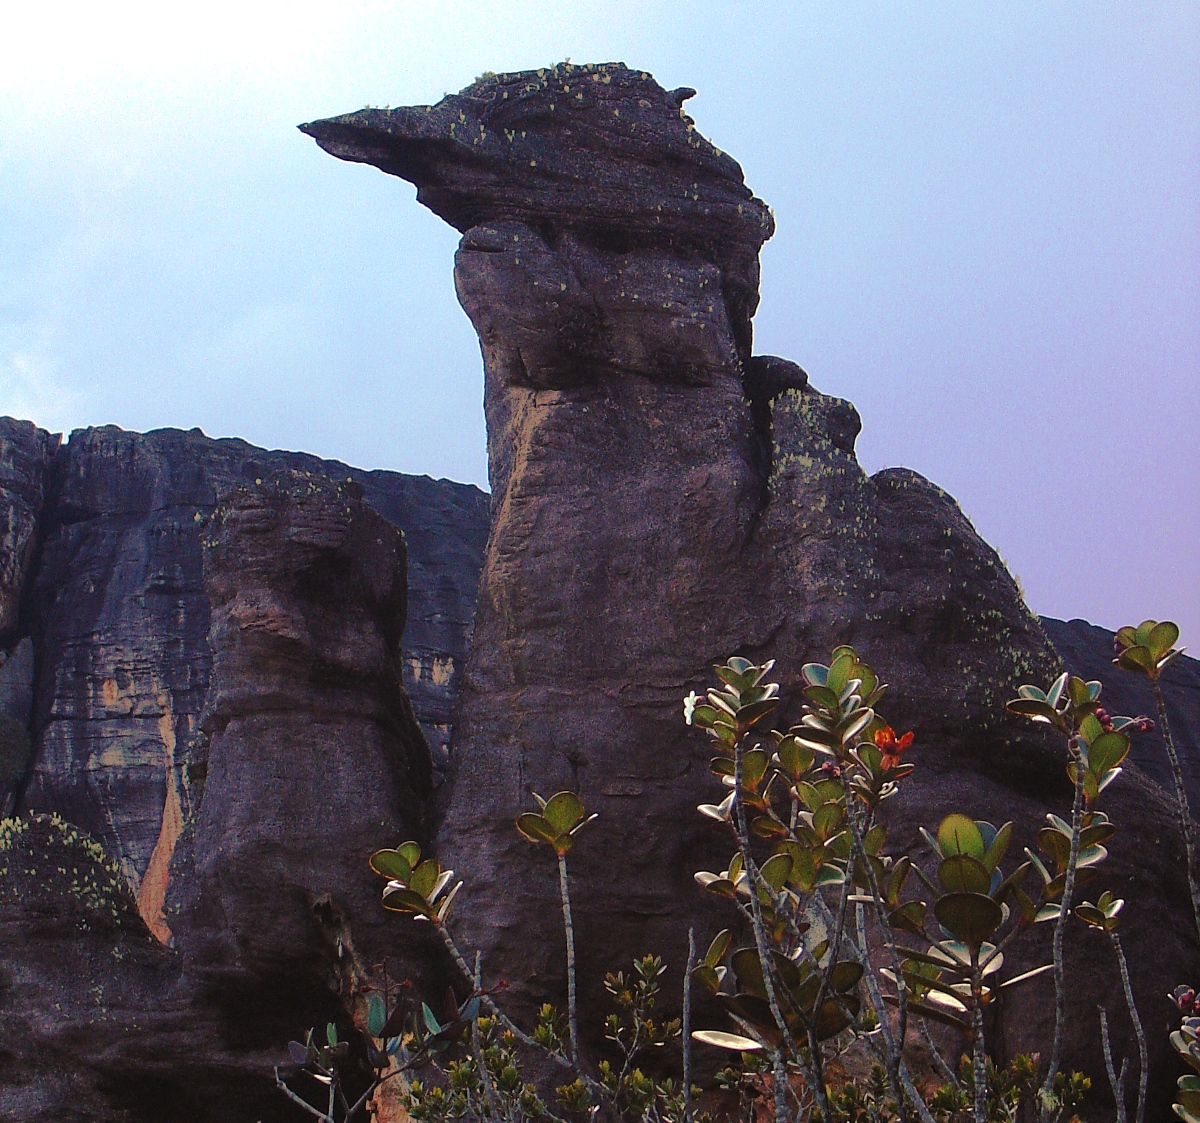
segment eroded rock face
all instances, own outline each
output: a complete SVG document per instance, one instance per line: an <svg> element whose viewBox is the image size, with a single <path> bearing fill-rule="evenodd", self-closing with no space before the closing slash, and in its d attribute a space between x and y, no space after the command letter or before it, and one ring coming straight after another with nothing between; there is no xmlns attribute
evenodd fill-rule
<svg viewBox="0 0 1200 1123"><path fill-rule="evenodd" d="M457 908L464 943L483 948L485 966L522 984L514 1000L527 1011L562 988L561 950L544 936L556 913L552 863L515 835L512 819L540 793L573 787L601 817L572 853L576 924L585 973L581 1003L598 1035L602 973L649 949L680 965L689 922L704 934L728 921L693 889L693 870L722 868L728 845L705 828L693 809L713 793L705 742L682 725L679 700L731 654L777 659L790 719L797 717L800 665L849 642L893 685L884 711L898 728L916 730L919 771L892 812L893 845L923 857L917 830L952 809L1016 820L1020 842L1031 842L1046 810L1070 803L1059 750L1003 710L1021 682L1049 682L1060 661L1001 563L946 493L905 469L865 476L852 451L861 422L850 404L815 392L795 364L751 355L749 317L757 303L757 250L771 229L767 210L745 190L739 168L697 136L671 96L645 75L618 67L564 67L485 79L435 106L364 112L302 126L329 152L412 180L423 203L464 232L454 267L459 298L481 337L494 516L452 750L453 782L438 839L444 859L468 879ZM1106 872L1116 889L1147 905L1127 922L1128 939L1157 949L1135 966L1135 985L1149 1004L1168 979L1188 977L1196 956L1166 803L1156 786L1132 774L1110 805L1123 833ZM1011 1052L1043 1048L1045 1027L1032 1012L1053 1009L1044 990L1001 1012L1000 1039ZM1115 975L1096 982L1086 941L1075 946L1073 1017L1091 1026L1096 1002L1119 1003ZM1095 1034L1079 1034L1070 1060L1102 1072ZM1035 938L1025 954L1031 965L1047 955ZM1157 1036L1156 1065L1164 1063L1165 1036Z"/></svg>
<svg viewBox="0 0 1200 1123"><path fill-rule="evenodd" d="M235 490L219 504L205 531L205 585L212 608L213 673L202 722L208 738L207 777L198 821L183 944L188 971L211 985L257 990L263 980L336 969L346 977L346 996L387 950L377 882L363 857L403 836L427 841L432 778L428 750L400 682L400 642L405 616L404 540L398 530L364 504L358 485L291 471Z"/></svg>
<svg viewBox="0 0 1200 1123"><path fill-rule="evenodd" d="M617 366L652 341L642 331L624 332L612 322L640 315L632 305L636 295L683 298L683 316L665 317L654 360L662 377L691 379L692 350L707 353L711 347L697 342L704 306L721 306L742 357L750 357L750 320L758 303L758 251L775 227L768 208L746 188L739 165L701 136L681 107L693 89L663 90L648 74L614 63L486 76L434 106L364 111L300 126L326 150L343 159L369 163L416 183L419 200L465 235L463 248L489 254L527 229L528 263L523 299L513 298L504 315L537 309L540 323L526 325L538 333L562 334L562 345L529 364L553 379L576 379L590 366ZM566 232L574 237L560 253L559 239Z"/></svg>
<svg viewBox="0 0 1200 1123"><path fill-rule="evenodd" d="M432 807L431 764L419 721L448 741L451 702L470 633L488 499L474 487L376 472L177 431L134 434L111 428L76 433L50 467L35 556L26 572L19 641L0 673L5 707L26 707L34 685L35 760L19 808L58 812L95 836L114 857L128 901L117 932L58 924L51 877L18 911L0 904L0 1112L30 1119L285 1119L292 1113L269 1078L288 1038L311 1025L346 1017L348 992L385 955L419 981L433 957L419 940L401 940L378 908L378 885L363 856L400 836L423 836ZM413 648L401 647L405 620L405 543L391 517L411 530ZM405 697L403 681L412 681L419 711Z"/></svg>
<svg viewBox="0 0 1200 1123"><path fill-rule="evenodd" d="M118 858L151 926L163 940L171 939L169 868L177 847L189 848L207 759L206 738L198 725L211 673L210 606L202 575L201 533L221 494L280 470L295 469L317 477L359 481L368 502L413 535L411 598L412 642L403 662L417 715L443 762L449 737L450 703L469 640L482 539L486 538L486 496L469 486L385 472L366 472L301 454L268 452L235 440L212 441L197 430L135 434L108 427L77 432L52 467L36 575L26 590L27 626L37 645L39 671L33 729L36 745L34 770L23 792L22 806L57 812L94 835ZM142 888L152 863L156 873Z"/></svg>

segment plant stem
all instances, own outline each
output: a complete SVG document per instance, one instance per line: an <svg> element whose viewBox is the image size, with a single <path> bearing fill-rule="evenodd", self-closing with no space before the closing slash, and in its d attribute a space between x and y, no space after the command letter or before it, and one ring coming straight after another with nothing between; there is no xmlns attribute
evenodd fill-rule
<svg viewBox="0 0 1200 1123"><path fill-rule="evenodd" d="M683 986L682 1035L683 1091L683 1115L684 1123L691 1123L691 1060L690 1043L691 1021L691 977L696 955L694 927L689 927L688 938L688 957Z"/></svg>
<svg viewBox="0 0 1200 1123"><path fill-rule="evenodd" d="M1191 816L1184 780L1168 719L1165 701L1159 681L1155 678L1152 683L1163 740L1171 767L1176 795L1176 805L1180 829L1185 847L1189 888L1198 938L1200 936L1200 886L1198 880L1195 851L1193 840Z"/></svg>
<svg viewBox="0 0 1200 1123"><path fill-rule="evenodd" d="M868 877L869 887L876 918L882 932L897 981L897 995L898 1015L897 1040L889 1060L888 1077L896 1097L901 1123L905 1120L904 1098L900 1090L899 1069L907 1033L907 989L904 983L902 966L883 904L883 897L875 871L865 850L862 833L852 812L849 818L855 850L859 853Z"/></svg>
<svg viewBox="0 0 1200 1123"><path fill-rule="evenodd" d="M856 906L856 925L859 943L855 956L863 967L869 996L877 1016L889 1059L895 1052L895 1040L888 1020L887 1007L883 1001L876 973L869 956L865 925L865 911L859 902ZM933 1117L923 1099L913 1084L901 1054L898 1067L898 1074L901 1085L911 1105L915 1108L923 1123L934 1123ZM897 984L902 986L902 977ZM853 943L847 942L853 949Z"/></svg>
<svg viewBox="0 0 1200 1123"><path fill-rule="evenodd" d="M934 1060L935 1065L943 1077L953 1088L958 1089L960 1085L957 1075L942 1055L935 1042L927 1022L924 1018L918 1018L917 1020L928 1047Z"/></svg>
<svg viewBox="0 0 1200 1123"><path fill-rule="evenodd" d="M786 1066L783 1058L782 1049L776 1049L773 1054L773 1075L775 1106L775 1118L778 1123L786 1123L789 1118L786 1099L787 1083Z"/></svg>
<svg viewBox="0 0 1200 1123"><path fill-rule="evenodd" d="M976 1123L987 1123L987 1077L982 994L982 972L978 964L978 950L972 947L971 956L973 961L971 974L973 1042L972 1047L974 1078L974 1112Z"/></svg>
<svg viewBox="0 0 1200 1123"><path fill-rule="evenodd" d="M571 1060L557 1052L544 1047L523 1031L502 1012L490 995L482 992L479 996L482 1004L506 1029L525 1044L546 1053L553 1060L561 1066L575 1071L576 1067ZM454 942L445 925L437 923L436 927L444 944L464 977L474 986L474 974Z"/></svg>
<svg viewBox="0 0 1200 1123"><path fill-rule="evenodd" d="M473 1018L471 1025L471 1035L473 1056L479 1069L479 1078L484 1088L486 1097L493 1116L499 1120L501 1114L496 1098L491 1075L487 1068L481 1045L477 1018ZM474 985L477 994L482 990L481 979L481 952L477 950L475 960Z"/></svg>
<svg viewBox="0 0 1200 1123"><path fill-rule="evenodd" d="M1109 935L1117 958L1127 1006L1134 1028L1139 1050L1139 1090L1134 1123L1144 1123L1145 1104L1148 1084L1148 1047L1145 1032L1135 1003L1126 959L1117 933L1114 929Z"/></svg>
<svg viewBox="0 0 1200 1123"><path fill-rule="evenodd" d="M559 853L558 858L559 877L566 945L568 988L568 1004L571 1059L578 1067L579 1063L578 1024L576 989L576 973L574 935L569 893L567 868L565 854Z"/></svg>
<svg viewBox="0 0 1200 1123"><path fill-rule="evenodd" d="M329 1121L330 1117L320 1111L290 1089L279 1075L278 1065L274 1070L277 1088L281 1091L291 1100L322 1121Z"/></svg>
<svg viewBox="0 0 1200 1123"><path fill-rule="evenodd" d="M1065 1014L1065 988L1063 946L1064 929L1069 917L1080 845L1081 817L1084 799L1084 771L1079 753L1074 750L1073 739L1068 744L1068 756L1076 760L1076 778L1072 812L1072 826L1071 845L1059 914L1056 921L1053 942L1053 962L1056 994L1054 1038L1047 1073L1041 1088L1039 1116L1043 1123L1048 1123L1054 1085L1059 1069Z"/></svg>
<svg viewBox="0 0 1200 1123"><path fill-rule="evenodd" d="M1124 1094L1124 1082L1125 1068L1123 1063L1120 1079L1116 1073L1112 1056L1110 1037L1106 1010L1102 1007L1098 1007L1102 1036L1102 1045L1105 1064L1116 1107L1116 1123L1126 1123L1127 1116Z"/></svg>
<svg viewBox="0 0 1200 1123"><path fill-rule="evenodd" d="M742 743L739 739L735 746L735 757L733 819L735 833L749 882L752 925L768 1003L776 1025L794 1057L800 1060L800 1052L779 1006L773 980L774 967L770 955L763 923L759 895L757 869L750 852L748 834L742 797L742 770L743 758ZM813 1079L814 1091L826 1119L832 1118L822 1081ZM777 1123L786 1123L786 1117Z"/></svg>

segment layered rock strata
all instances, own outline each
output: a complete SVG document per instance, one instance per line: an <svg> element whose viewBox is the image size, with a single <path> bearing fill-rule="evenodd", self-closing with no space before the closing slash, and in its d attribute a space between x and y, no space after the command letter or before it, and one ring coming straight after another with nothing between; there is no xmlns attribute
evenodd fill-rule
<svg viewBox="0 0 1200 1123"><path fill-rule="evenodd" d="M777 659L789 718L796 718L801 664L850 642L893 684L885 710L897 728L916 730L919 769L893 813L892 846L924 858L917 830L951 809L1016 821L1020 843L1031 843L1047 809L1070 803L1060 750L1030 728L1005 718L1004 703L1022 681L1049 682L1060 662L1000 561L944 491L899 468L865 476L852 452L860 421L850 404L813 391L796 365L751 356L750 316L757 302L757 250L772 228L768 210L745 188L739 167L701 138L679 106L689 91L664 91L648 75L613 64L489 76L435 106L367 111L301 126L334 156L372 164L416 183L420 200L464 233L454 264L457 294L481 337L494 516L452 750L453 780L438 845L468 882L457 908L464 942L481 948L492 973L518 980L525 1009L562 990L561 951L544 934L556 915L553 865L516 836L511 822L540 793L573 787L601 817L572 855L585 1010L603 1011L602 972L651 949L680 965L689 922L705 934L729 919L694 891L692 871L722 868L726 847L693 811L713 793L705 743L681 724L680 697L709 681L710 666L732 654ZM1140 905L1126 923L1127 939L1155 944L1155 959L1135 963L1135 988L1149 1006L1166 982L1190 976L1196 952L1168 806L1157 787L1132 772L1109 804L1122 830L1106 873L1114 889ZM1120 1003L1115 975L1097 975L1086 939L1073 947L1071 1017L1092 1026L1097 1002ZM999 1013L1004 1050L1041 1049L1046 1039L1046 989ZM1092 1033L1076 1038L1070 1060L1102 1072ZM1162 1066L1165 1035L1152 1036Z"/></svg>
<svg viewBox="0 0 1200 1123"><path fill-rule="evenodd" d="M267 452L236 440L211 440L196 430L136 434L109 427L78 432L36 478L50 498L38 524L41 544L26 584L23 626L36 646L38 675L32 732L36 745L33 770L24 788L22 806L60 813L105 843L137 894L153 858L169 859L180 839L188 846L193 822L208 755L199 720L211 679L210 602L202 574L201 533L221 494L283 470L307 471L313 479L354 480L368 502L412 536L411 584L412 642L401 663L417 716L443 763L449 735L450 703L469 639L482 538L486 537L487 496L468 486L385 472L366 472L301 454ZM171 938L164 879L156 876L142 903L146 917L164 941Z"/></svg>
<svg viewBox="0 0 1200 1123"><path fill-rule="evenodd" d="M17 642L0 669L0 703L32 727L35 758L21 789L20 809L59 813L104 844L129 902L117 920L64 926L54 919L79 891L47 872L31 897L0 905L0 1114L25 1119L285 1119L291 1114L269 1077L287 1039L317 1021L345 1017L353 990L384 956L420 981L433 955L386 924L363 854L402 835L428 839L434 773L419 719L436 732L449 724L449 703L469 638L487 501L475 488L346 466L177 431L133 434L110 428L76 433L36 480L45 497L23 578ZM415 648L402 647L408 592L416 615ZM410 568L400 528L387 519L404 519L415 543ZM436 683L403 668L437 666ZM413 682L418 712L402 687Z"/></svg>

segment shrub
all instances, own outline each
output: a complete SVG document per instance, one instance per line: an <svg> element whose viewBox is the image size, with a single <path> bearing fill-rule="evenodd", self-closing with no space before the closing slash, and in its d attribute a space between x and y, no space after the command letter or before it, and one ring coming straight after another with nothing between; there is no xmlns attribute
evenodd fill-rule
<svg viewBox="0 0 1200 1123"><path fill-rule="evenodd" d="M1094 902L1078 897L1108 856L1104 844L1118 829L1098 806L1128 753L1130 732L1154 728L1149 719L1112 717L1100 703L1101 685L1063 673L1048 689L1024 685L1007 708L1058 733L1074 795L1069 820L1050 813L1033 848L1012 856L1013 828L951 813L925 835L937 865L924 871L906 854L890 853L879 807L900 793L915 765L906 758L914 735L897 733L875 709L888 688L852 648L839 646L828 664L805 665L802 722L785 731L769 726L780 700L767 665L736 658L715 669L719 684L684 700L684 720L707 736L721 798L697 810L724 830L732 848L724 870L696 872L698 887L733 905L741 924L718 933L700 954L690 931L680 1022L659 1023L654 1016L664 964L652 955L605 979L617 1010L604 1023L613 1057L586 1057L579 1039L568 855L592 820L578 794L560 791L515 821L522 836L556 853L569 987L565 1014L546 1004L531 1034L514 1024L483 985L479 953L471 965L450 931L451 910L464 884L411 841L370 856L371 869L384 878L383 907L432 925L471 991L461 1004L451 991L439 1012L371 993L361 1037L372 1083L357 1104L347 1103L340 1086L352 1050L331 1023L324 1044L292 1042L291 1061L328 1088L328 1108L314 1107L275 1070L279 1088L312 1115L330 1121L353 1118L380 1084L396 1080L405 1109L416 1119L559 1119L543 1090L521 1076L524 1059L536 1052L564 1072L554 1096L565 1114L682 1123L704 1118L693 1106L692 1045L723 1050L731 1060L718 1079L750 1112L783 1121L1009 1121L1032 1114L1043 1123L1069 1118L1091 1084L1086 1075L1060 1071L1065 1016L1064 939L1073 920L1095 928L1109 939L1139 1044L1136 1121L1143 1123L1147 1083L1146 1043L1118 934L1123 902L1104 891ZM984 1013L999 994L1047 972L1055 983L1055 1031L1045 1062L1022 1056L1000 1071L988 1060ZM1155 677L1170 658L1177 630L1150 622L1120 635L1123 661ZM1054 924L1053 961L1015 976L1005 971L1005 951L1039 922ZM943 1083L927 1097L917 1089L904 1050L914 1033L930 1048ZM642 1069L645 1055L677 1037L682 1043L682 1080L653 1078ZM852 1047L875 1059L869 1078L833 1087L831 1063ZM938 1051L928 1023L947 1023L964 1032L970 1053L952 1066ZM1103 1010L1099 1025L1120 1123L1126 1120L1126 1061L1116 1071ZM693 1029L691 997L698 986L728 1015L726 1026ZM1189 1016L1172 1041L1200 1074L1200 1016ZM1199 1123L1200 1076L1181 1080L1181 1118ZM1192 994L1184 1013L1200 1015Z"/></svg>

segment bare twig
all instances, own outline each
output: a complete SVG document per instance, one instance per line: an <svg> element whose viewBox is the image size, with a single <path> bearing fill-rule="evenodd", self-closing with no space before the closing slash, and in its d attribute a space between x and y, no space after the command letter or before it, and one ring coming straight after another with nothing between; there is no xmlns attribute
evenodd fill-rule
<svg viewBox="0 0 1200 1123"><path fill-rule="evenodd" d="M324 1113L294 1092L284 1081L280 1076L278 1066L274 1067L274 1072L277 1088L285 1094L291 1100L324 1123L333 1123L332 1113Z"/></svg>
<svg viewBox="0 0 1200 1123"><path fill-rule="evenodd" d="M688 958L684 976L682 1022L683 1108L683 1123L691 1123L692 1118L691 1095L691 1053L690 1044L691 1022L691 975L695 966L696 954L694 927L689 927L688 938Z"/></svg>
<svg viewBox="0 0 1200 1123"><path fill-rule="evenodd" d="M575 1066L570 1059L558 1052L543 1046L523 1031L502 1012L491 996L485 992L479 994L482 1005L498 1020L501 1025L523 1043L545 1053L562 1067L575 1071ZM443 942L463 976L474 986L474 975L444 924L437 924L436 927Z"/></svg>
<svg viewBox="0 0 1200 1123"><path fill-rule="evenodd" d="M1198 878L1190 809L1182 772L1167 714L1165 699L1158 679L1153 679L1152 683L1163 740L1171 767L1176 796L1176 806L1180 830L1185 847L1189 888L1198 938L1200 936L1200 886Z"/></svg>
<svg viewBox="0 0 1200 1123"><path fill-rule="evenodd" d="M793 1057L806 1069L798 1047L780 1009L773 981L773 968L763 923L757 883L757 867L750 852L744 807L741 796L742 788L742 743L739 739L735 746L733 823L738 844L749 879L752 927L763 976L768 1004L777 1026ZM823 1085L819 1080L812 1079L813 1089L825 1117L830 1118L829 1106Z"/></svg>
<svg viewBox="0 0 1200 1123"><path fill-rule="evenodd" d="M491 1075L487 1068L481 1044L477 1018L473 1018L471 1025L471 1036L473 1056L478 1067L480 1079L490 1108L494 1117L499 1118L501 1114L497 1101ZM481 979L481 952L477 949L475 960L474 985L476 994L482 990Z"/></svg>
<svg viewBox="0 0 1200 1123"><path fill-rule="evenodd" d="M859 942L856 957L864 969L864 977L872 1004L876 1011L881 1031L890 1057L895 1051L895 1040L888 1020L887 1009L880 990L877 975L869 956L865 925L865 915L862 903L857 903L856 908L856 924ZM911 1105L915 1108L923 1123L935 1123L923 1098L913 1084L901 1054L898 1069L900 1083ZM901 986L904 980L899 979L896 985Z"/></svg>
<svg viewBox="0 0 1200 1123"><path fill-rule="evenodd" d="M1108 934L1115 951L1123 986L1126 1003L1134 1028L1139 1050L1139 1090L1134 1123L1144 1123L1145 1106L1148 1086L1148 1047L1145 1032L1135 1003L1126 959L1120 942L1118 933L1114 930Z"/></svg>
<svg viewBox="0 0 1200 1123"><path fill-rule="evenodd" d="M568 999L569 1027L571 1058L577 1066L580 1062L578 1035L578 1021L576 995L576 972L574 934L569 893L567 868L565 854L558 853L558 865L567 959Z"/></svg>
<svg viewBox="0 0 1200 1123"><path fill-rule="evenodd" d="M935 1042L926 1019L918 1017L917 1021L923 1036L934 1060L935 1065L944 1079L957 1090L960 1086L957 1075L942 1055Z"/></svg>
<svg viewBox="0 0 1200 1123"><path fill-rule="evenodd" d="M1055 1080L1059 1071L1065 1015L1065 988L1063 946L1064 929L1069 918L1080 846L1081 820L1084 798L1084 769L1072 739L1068 746L1068 755L1076 761L1076 778L1072 812L1071 846L1059 914L1055 924L1053 943L1053 961L1056 996L1054 1037L1046 1076L1041 1087L1040 1104L1040 1118L1043 1123L1049 1123Z"/></svg>
<svg viewBox="0 0 1200 1123"><path fill-rule="evenodd" d="M772 1056L773 1064L773 1076L775 1107L775 1118L778 1123L787 1123L789 1116L787 1105L787 1088L788 1084L786 1066L783 1056L782 1049L775 1049Z"/></svg>
<svg viewBox="0 0 1200 1123"><path fill-rule="evenodd" d="M1116 1073L1112 1056L1110 1036L1106 1010L1102 1007L1098 1007L1102 1038L1102 1045L1107 1075L1113 1092L1116 1109L1116 1123L1126 1123L1127 1118L1124 1092L1125 1062L1123 1062L1120 1077Z"/></svg>
<svg viewBox="0 0 1200 1123"><path fill-rule="evenodd" d="M972 964L971 971L972 1020L973 1034L972 1049L974 1084L974 1112L976 1123L987 1123L987 1059L984 1036L984 1024L982 994L983 988L982 971L979 965L978 950L972 946L971 953Z"/></svg>
<svg viewBox="0 0 1200 1123"><path fill-rule="evenodd" d="M852 811L848 817L855 849L860 856L867 874L874 911L888 951L891 965L897 980L897 996L898 1018L895 1044L890 1047L888 1077L896 1097L901 1123L905 1120L904 1098L900 1088L899 1068L907 1034L907 989L903 984L903 974L902 965L883 904L883 896L873 867L866 852L862 834Z"/></svg>

